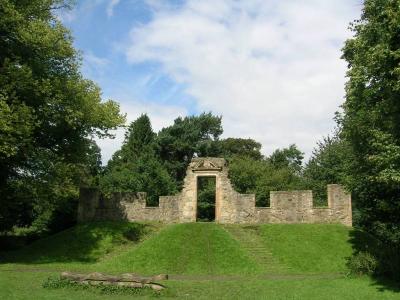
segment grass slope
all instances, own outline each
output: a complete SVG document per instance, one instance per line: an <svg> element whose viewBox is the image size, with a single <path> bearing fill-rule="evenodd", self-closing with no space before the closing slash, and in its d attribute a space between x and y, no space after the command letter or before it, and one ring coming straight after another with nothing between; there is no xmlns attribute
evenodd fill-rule
<svg viewBox="0 0 400 300"><path fill-rule="evenodd" d="M124 222L96 222L92 223L79 225L59 233L37 241L17 251L4 252L0 252L0 264L5 265L16 264L29 265L64 268L69 269L84 268L104 258L110 253L115 252L134 245L140 241L146 236L157 230L157 224L144 224Z"/></svg>
<svg viewBox="0 0 400 300"><path fill-rule="evenodd" d="M353 229L341 225L331 224L267 224L259 226L259 232L263 239L265 244L270 250L274 257L283 264L289 267L290 271L296 273L343 273L347 272L346 266L346 259L352 255L353 250L350 241Z"/></svg>
<svg viewBox="0 0 400 300"><path fill-rule="evenodd" d="M157 298L198 299L371 299L400 299L400 289L394 285L366 277L356 278L348 278L336 274L345 272L345 258L351 254L355 231L339 225L228 225L237 226L236 231L217 224L209 223L197 223L168 225L103 222L81 225L34 243L20 250L6 253L0 251L0 299L132 299L132 295L104 294L98 291L66 288L58 289L46 289L41 287L48 277L57 277L60 269L87 272L98 271L112 273L134 272L145 274L165 273L174 274L169 281L163 282L168 288ZM267 263L281 264L282 268L267 268L259 261L264 258L269 259ZM138 294L139 298L146 299L152 296L146 293ZM250 239L251 245L247 245Z"/></svg>
<svg viewBox="0 0 400 300"><path fill-rule="evenodd" d="M177 224L168 226L158 233L131 250L98 264L98 270L107 270L115 272L134 272L148 274L157 273L180 274L257 274L262 270L249 256L236 240L235 240L219 225L212 223L189 223L185 224Z"/></svg>

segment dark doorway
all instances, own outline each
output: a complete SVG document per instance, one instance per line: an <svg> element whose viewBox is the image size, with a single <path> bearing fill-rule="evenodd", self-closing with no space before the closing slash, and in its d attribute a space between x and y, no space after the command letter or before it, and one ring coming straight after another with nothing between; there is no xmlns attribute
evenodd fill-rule
<svg viewBox="0 0 400 300"><path fill-rule="evenodd" d="M216 177L198 177L197 180L197 221L206 222L211 222L215 220L215 212L216 190Z"/></svg>

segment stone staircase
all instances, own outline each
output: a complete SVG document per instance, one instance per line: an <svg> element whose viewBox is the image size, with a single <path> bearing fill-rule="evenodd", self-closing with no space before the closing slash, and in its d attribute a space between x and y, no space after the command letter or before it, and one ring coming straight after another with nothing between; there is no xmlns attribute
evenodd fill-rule
<svg viewBox="0 0 400 300"><path fill-rule="evenodd" d="M259 228L258 226L245 225L227 224L221 226L237 241L238 241L243 249L248 252L249 256L261 267L265 274L286 274L290 272L290 268L286 266L281 263L273 256L271 252L265 244L265 242L260 235Z"/></svg>

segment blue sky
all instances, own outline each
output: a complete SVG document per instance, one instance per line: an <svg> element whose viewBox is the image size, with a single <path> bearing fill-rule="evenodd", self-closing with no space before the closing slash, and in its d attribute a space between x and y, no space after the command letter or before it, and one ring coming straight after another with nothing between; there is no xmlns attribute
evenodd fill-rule
<svg viewBox="0 0 400 300"><path fill-rule="evenodd" d="M242 0L174 0L78 0L74 9L61 14L60 19L73 33L76 48L82 51L83 60L82 71L85 77L92 79L102 88L104 98L112 98L120 103L122 112L127 113L128 121L132 121L142 113L149 113L155 131L169 125L178 116L210 111L223 116L224 136L253 138L262 143L264 154L271 153L274 149L295 143L309 156L317 140L330 133L334 128L333 116L343 102L346 65L340 58L343 42L352 35L347 28L349 23L360 16L361 0ZM104 162L120 147L123 139L123 129L116 130L117 139L97 141L101 148Z"/></svg>
<svg viewBox="0 0 400 300"><path fill-rule="evenodd" d="M120 102L128 102L135 99L140 99L145 102L169 104L174 103L181 105L184 100L183 91L184 85L177 84L170 79L167 74L163 74L160 69L160 65L157 61L138 63L133 66L128 64L124 51L129 42L129 33L131 29L147 23L151 20L152 12L151 6L142 1L100 1L87 0L78 2L74 10L66 15L63 20L65 25L72 30L76 48L81 50L83 55L83 66L82 70L85 76L95 80L101 87L105 97L111 97ZM187 106L194 109L193 105ZM195 109L190 113L196 113Z"/></svg>

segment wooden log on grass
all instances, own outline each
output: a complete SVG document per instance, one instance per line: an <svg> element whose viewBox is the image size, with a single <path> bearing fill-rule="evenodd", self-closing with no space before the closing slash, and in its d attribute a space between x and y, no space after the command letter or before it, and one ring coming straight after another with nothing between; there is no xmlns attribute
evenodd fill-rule
<svg viewBox="0 0 400 300"><path fill-rule="evenodd" d="M67 272L62 272L60 278L83 284L93 285L97 285L101 284L106 285L112 285L129 287L136 288L150 287L154 290L160 290L164 289L164 286L154 281L164 280L168 280L168 275L164 274L155 275L150 277L140 276L131 273L127 273L119 275L109 275L97 272L93 273L86 274Z"/></svg>

